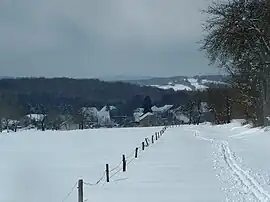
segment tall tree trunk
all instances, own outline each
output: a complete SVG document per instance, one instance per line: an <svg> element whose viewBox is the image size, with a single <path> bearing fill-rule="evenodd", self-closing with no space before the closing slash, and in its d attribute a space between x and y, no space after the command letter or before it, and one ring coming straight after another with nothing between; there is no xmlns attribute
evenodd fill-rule
<svg viewBox="0 0 270 202"><path fill-rule="evenodd" d="M264 120L263 124L264 126L268 126L270 122L269 119L270 115L270 111L269 108L270 110L269 95L270 97L269 92L270 81L269 78L265 78L263 88L263 116Z"/></svg>
<svg viewBox="0 0 270 202"><path fill-rule="evenodd" d="M43 119L41 123L42 124L41 128L42 126L42 131L45 131L45 119Z"/></svg>
<svg viewBox="0 0 270 202"><path fill-rule="evenodd" d="M14 128L14 132L17 132L17 125L19 124L15 123Z"/></svg>
<svg viewBox="0 0 270 202"><path fill-rule="evenodd" d="M270 115L270 105L269 107L270 96L269 92L270 86L270 80L269 75L270 77L269 64L268 64L270 61L270 55L269 51L267 47L263 46L262 48L261 55L262 64L261 69L262 67L261 76L262 80L261 89L263 109L263 126L267 126L269 125L269 121L268 118Z"/></svg>
<svg viewBox="0 0 270 202"><path fill-rule="evenodd" d="M231 107L229 102L229 98L230 97L226 96L226 109L227 123L230 123L231 121Z"/></svg>

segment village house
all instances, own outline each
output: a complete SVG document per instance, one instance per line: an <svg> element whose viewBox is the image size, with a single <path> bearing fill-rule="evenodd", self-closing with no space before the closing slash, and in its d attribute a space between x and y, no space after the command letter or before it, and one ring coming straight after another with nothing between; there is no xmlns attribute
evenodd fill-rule
<svg viewBox="0 0 270 202"><path fill-rule="evenodd" d="M153 113L149 112L145 114L143 114L143 115L139 117L139 126L142 127L156 126L158 125L158 121L156 116Z"/></svg>
<svg viewBox="0 0 270 202"><path fill-rule="evenodd" d="M150 126L154 126L167 125L172 123L173 121L173 113L171 109L173 108L173 105L165 105L161 107L153 106L151 108L152 112L149 112L145 114L143 112L143 108L139 108L135 110L133 115L134 117L134 122L137 123L138 126L144 126L142 127Z"/></svg>

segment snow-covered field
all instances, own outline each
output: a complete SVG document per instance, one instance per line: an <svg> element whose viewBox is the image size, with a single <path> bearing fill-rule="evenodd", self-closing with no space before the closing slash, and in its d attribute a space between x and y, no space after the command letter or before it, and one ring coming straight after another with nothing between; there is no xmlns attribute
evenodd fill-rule
<svg viewBox="0 0 270 202"><path fill-rule="evenodd" d="M252 129L247 126L243 127L237 122L228 125L214 126L207 124L196 126L184 126L168 128L160 139L139 153L139 159L133 159L135 146L140 146L145 137L150 137L162 128L143 128L107 129L61 132L53 132L23 131L16 133L2 134L0 138L0 202L37 202L59 202L63 201L72 202L77 201L76 181L80 178L85 179L84 192L85 201L103 202L108 201L129 201L133 202L142 201L168 202L191 201L205 202L230 201L270 201L270 165L269 161L270 151L270 133L260 129ZM127 154L128 160L127 173L120 172L111 177L111 183L105 183L104 178L96 185L91 185L99 180L103 175L106 163L110 164L111 169L118 165L122 158L122 154ZM122 169L119 167L110 173L113 174Z"/></svg>
<svg viewBox="0 0 270 202"><path fill-rule="evenodd" d="M180 91L187 90L185 91L200 90L206 90L208 87L205 85L204 84L210 83L212 82L209 80L201 80L205 83L199 83L198 79L194 78L187 78L184 84L178 83L177 82L179 81L171 82L167 83L169 84L163 85L152 85L150 86L156 87L162 89L173 89L175 91ZM211 83L214 83L218 84L218 83L214 81Z"/></svg>
<svg viewBox="0 0 270 202"><path fill-rule="evenodd" d="M208 88L207 86L199 84L197 79L192 78L188 78L188 80L192 86L194 86L196 90L204 90Z"/></svg>
<svg viewBox="0 0 270 202"><path fill-rule="evenodd" d="M192 91L192 88L182 84L170 84L166 85L153 85L151 86L167 90L169 89L173 89L175 91L181 91L185 90L188 91Z"/></svg>

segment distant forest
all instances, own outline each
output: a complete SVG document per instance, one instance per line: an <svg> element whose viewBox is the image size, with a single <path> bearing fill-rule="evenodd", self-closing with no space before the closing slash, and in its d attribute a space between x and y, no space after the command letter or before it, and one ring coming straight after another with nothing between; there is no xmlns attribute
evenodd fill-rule
<svg viewBox="0 0 270 202"><path fill-rule="evenodd" d="M16 79L0 79L0 95L1 103L5 103L5 105L18 105L26 111L36 113L53 108L60 112L65 112L71 108L76 108L92 106L99 108L101 108L106 105L112 105L117 107L122 115L130 115L134 109L141 107L145 96L150 96L154 104L159 106L167 104L182 105L187 103L192 93L190 92L176 92L172 90L162 90L162 89L145 86L141 86L122 82L106 82L95 79L81 79L59 78L54 78L50 79L46 78L20 78Z"/></svg>
<svg viewBox="0 0 270 202"><path fill-rule="evenodd" d="M143 107L144 98L149 96L152 104L158 106L171 105L180 106L192 111L196 103L207 102L208 108L213 114L215 118L214 122L218 124L223 123L232 118L244 118L248 120L254 119L254 107L239 101L239 91L226 85L214 85L204 91L183 91L165 90L153 87L120 82L106 82L95 79L84 79L54 78L50 79L46 78L20 78L16 79L0 79L0 118L3 117L11 119L16 119L24 115L31 113L39 113L44 114L52 111L58 114L74 114L82 107L96 107L98 110L105 106L112 105L116 107L119 116L132 116L135 108Z"/></svg>

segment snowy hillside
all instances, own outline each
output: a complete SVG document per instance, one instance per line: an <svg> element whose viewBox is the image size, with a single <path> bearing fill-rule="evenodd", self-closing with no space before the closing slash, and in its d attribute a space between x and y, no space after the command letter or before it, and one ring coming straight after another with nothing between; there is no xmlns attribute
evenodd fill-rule
<svg viewBox="0 0 270 202"><path fill-rule="evenodd" d="M172 89L176 91L180 91L184 90L188 91L197 90L204 90L208 88L208 86L207 85L203 85L198 79L194 78L185 78L183 84L179 83L179 81L170 81L168 84L164 85L152 85L150 86L157 87L163 89Z"/></svg>
<svg viewBox="0 0 270 202"><path fill-rule="evenodd" d="M52 132L24 131L16 133L2 134L0 138L0 157L1 161L0 172L0 202L12 201L45 202L72 202L77 201L77 194L76 183L79 178L84 178L84 201L103 202L107 201L116 202L120 201L143 202L153 201L158 202L168 201L172 202L187 201L199 202L204 201L210 202L225 201L270 201L270 165L268 161L270 154L269 148L270 132L266 132L262 129L251 129L247 126L243 127L237 122L228 125L214 126L207 124L196 126L191 125L168 128L161 138L142 151L140 146L145 137L150 137L162 128L139 128L107 129L61 132ZM105 163L110 163L110 182L106 183L104 177ZM123 173L121 166L122 154L126 154L128 163L127 172ZM140 147L138 159L134 159L134 147Z"/></svg>
<svg viewBox="0 0 270 202"><path fill-rule="evenodd" d="M205 90L211 85L226 85L226 81L227 77L218 75L214 76L210 76L204 75L206 76L200 76L188 77L180 76L165 78L154 78L142 80L137 80L129 81L127 82L139 84L140 85L151 86L163 89L172 89L176 91L180 91L185 90L189 91L198 90Z"/></svg>
<svg viewBox="0 0 270 202"><path fill-rule="evenodd" d="M170 83L167 85L151 85L151 86L167 90L168 89L172 89L176 91L181 91L183 90L192 91L192 88L184 85L182 84L174 84Z"/></svg>

